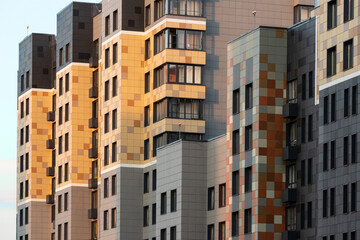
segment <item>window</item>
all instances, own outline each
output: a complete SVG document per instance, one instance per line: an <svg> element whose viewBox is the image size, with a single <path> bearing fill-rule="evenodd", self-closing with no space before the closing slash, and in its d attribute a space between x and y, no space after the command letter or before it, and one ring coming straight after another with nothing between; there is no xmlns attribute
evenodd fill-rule
<svg viewBox="0 0 360 240"><path fill-rule="evenodd" d="M233 91L233 114L236 114L240 112L240 89L237 89Z"/></svg>
<svg viewBox="0 0 360 240"><path fill-rule="evenodd" d="M202 44L203 40L203 32L201 31L188 30L178 29L168 29L164 30L166 38L165 45L166 48L173 49L178 49L197 50L202 50L203 48Z"/></svg>
<svg viewBox="0 0 360 240"><path fill-rule="evenodd" d="M296 229L296 207L294 206L292 207L288 207L285 209L286 223L286 230L291 231L297 230Z"/></svg>
<svg viewBox="0 0 360 240"><path fill-rule="evenodd" d="M112 162L116 162L117 160L117 142L113 142L112 145Z"/></svg>
<svg viewBox="0 0 360 240"><path fill-rule="evenodd" d="M154 102L153 109L154 112L153 117L153 121L154 123L163 119L166 117L166 113L167 107L166 105L167 99L166 99L159 101L155 103ZM147 110L146 108L145 111ZM177 110L176 108L175 110Z"/></svg>
<svg viewBox="0 0 360 240"><path fill-rule="evenodd" d="M288 102L291 103L297 103L297 79L295 79L288 82L288 92L287 90L288 98Z"/></svg>
<svg viewBox="0 0 360 240"><path fill-rule="evenodd" d="M308 228L312 228L312 202L308 202L307 207L307 226Z"/></svg>
<svg viewBox="0 0 360 240"><path fill-rule="evenodd" d="M24 171L24 156L22 156L24 155L20 156L20 162L19 160L20 164L20 173Z"/></svg>
<svg viewBox="0 0 360 240"><path fill-rule="evenodd" d="M171 118L190 119L202 119L203 117L203 100L194 99L174 98L169 98L164 101L160 102L165 105L165 106L161 106L161 104L159 107L164 107L165 114L164 118L166 116L166 100L168 104L167 110L168 108L168 112L167 117ZM163 117L160 114L159 118ZM157 107L155 104L154 107Z"/></svg>
<svg viewBox="0 0 360 240"><path fill-rule="evenodd" d="M107 48L105 51L105 68L108 68L110 65L110 48Z"/></svg>
<svg viewBox="0 0 360 240"><path fill-rule="evenodd" d="M349 145L348 147L349 141L348 137L344 137L343 144L343 161L344 165L347 165L348 163L348 151Z"/></svg>
<svg viewBox="0 0 360 240"><path fill-rule="evenodd" d="M161 229L160 234L160 240L166 240L166 229Z"/></svg>
<svg viewBox="0 0 360 240"><path fill-rule="evenodd" d="M351 163L356 163L357 161L357 135L355 134L353 134L351 138L352 139L351 142Z"/></svg>
<svg viewBox="0 0 360 240"><path fill-rule="evenodd" d="M328 124L329 108L329 97L327 96L325 97L324 98L324 113L323 111L324 119L324 124Z"/></svg>
<svg viewBox="0 0 360 240"><path fill-rule="evenodd" d="M245 151L247 151L252 149L252 125L250 125L245 127Z"/></svg>
<svg viewBox="0 0 360 240"><path fill-rule="evenodd" d="M64 240L68 240L68 223L64 223Z"/></svg>
<svg viewBox="0 0 360 240"><path fill-rule="evenodd" d="M309 115L308 118L308 141L313 141L313 115Z"/></svg>
<svg viewBox="0 0 360 240"><path fill-rule="evenodd" d="M237 212L232 212L232 231L231 236L238 236L239 234L239 213Z"/></svg>
<svg viewBox="0 0 360 240"><path fill-rule="evenodd" d="M62 211L62 195L59 195L58 198L58 204L57 202L58 208L58 213L61 213Z"/></svg>
<svg viewBox="0 0 360 240"><path fill-rule="evenodd" d="M64 56L63 52L63 48L60 48L59 51L59 66L62 66L63 64L63 54Z"/></svg>
<svg viewBox="0 0 360 240"><path fill-rule="evenodd" d="M23 74L21 77L21 84L20 82L21 85L20 90L21 92L24 91L25 87L24 76Z"/></svg>
<svg viewBox="0 0 360 240"><path fill-rule="evenodd" d="M65 163L64 172L64 182L68 181L69 179L69 163Z"/></svg>
<svg viewBox="0 0 360 240"><path fill-rule="evenodd" d="M165 134L161 134L156 136L153 138L153 157L155 157L157 152L156 151L157 148L162 146L166 144L167 140L166 142L166 136Z"/></svg>
<svg viewBox="0 0 360 240"><path fill-rule="evenodd" d="M113 11L113 31L116 31L118 28L118 10L114 10L116 11Z"/></svg>
<svg viewBox="0 0 360 240"><path fill-rule="evenodd" d="M170 240L176 240L176 226L174 226L170 228Z"/></svg>
<svg viewBox="0 0 360 240"><path fill-rule="evenodd" d="M343 67L344 71L349 69L353 68L353 39L347 40L349 41L344 42L343 51ZM348 1L350 0L345 0L345 2Z"/></svg>
<svg viewBox="0 0 360 240"><path fill-rule="evenodd" d="M156 203L152 204L152 225L156 224L156 204L154 204Z"/></svg>
<svg viewBox="0 0 360 240"><path fill-rule="evenodd" d="M335 93L333 94L331 94L331 122L334 122L336 119L336 97Z"/></svg>
<svg viewBox="0 0 360 240"><path fill-rule="evenodd" d="M58 240L62 240L62 226L60 223L58 226Z"/></svg>
<svg viewBox="0 0 360 240"><path fill-rule="evenodd" d="M26 115L29 115L29 109L30 111L29 106L29 98L27 98L26 101L26 105L25 109L26 111ZM353 92L354 95L354 90ZM354 87L352 88L354 89Z"/></svg>
<svg viewBox="0 0 360 240"><path fill-rule="evenodd" d="M109 178L105 178L104 181L104 198L107 198L109 195Z"/></svg>
<svg viewBox="0 0 360 240"><path fill-rule="evenodd" d="M112 112L112 130L115 130L117 127L117 109L114 109Z"/></svg>
<svg viewBox="0 0 360 240"><path fill-rule="evenodd" d="M104 218L103 223L104 221L104 230L108 230L108 227L109 223L108 225L109 219L108 210L104 211Z"/></svg>
<svg viewBox="0 0 360 240"><path fill-rule="evenodd" d="M25 224L26 226L29 222L29 210L27 206L25 209Z"/></svg>
<svg viewBox="0 0 360 240"><path fill-rule="evenodd" d="M20 220L19 223L20 221L19 225L22 226L23 226L23 209L21 209L20 212Z"/></svg>
<svg viewBox="0 0 360 240"><path fill-rule="evenodd" d="M154 70L154 76L153 89L155 89L160 86L164 84L165 80L165 73L164 66L162 66Z"/></svg>
<svg viewBox="0 0 360 240"><path fill-rule="evenodd" d="M348 185L344 185L343 188L343 213L348 213Z"/></svg>
<svg viewBox="0 0 360 240"><path fill-rule="evenodd" d="M172 64L165 65L165 69L166 67L168 71L168 75L167 82L170 83L176 83L197 84L201 84L202 82L202 66L187 65L173 64Z"/></svg>
<svg viewBox="0 0 360 240"><path fill-rule="evenodd" d="M330 167L331 169L335 169L336 167L336 144L335 140L333 141L331 141L330 150Z"/></svg>
<svg viewBox="0 0 360 240"><path fill-rule="evenodd" d="M65 76L65 92L68 92L69 90L69 74L68 72Z"/></svg>
<svg viewBox="0 0 360 240"><path fill-rule="evenodd" d="M62 182L62 166L58 166L58 184L61 184Z"/></svg>
<svg viewBox="0 0 360 240"><path fill-rule="evenodd" d="M109 92L109 83L110 85L109 80L105 82L105 90L104 88L105 94L104 92L105 96L105 101L109 100L110 93Z"/></svg>
<svg viewBox="0 0 360 240"><path fill-rule="evenodd" d="M235 171L233 172L232 173L232 193L233 197L235 195L239 195L239 171Z"/></svg>
<svg viewBox="0 0 360 240"><path fill-rule="evenodd" d="M219 237L218 235L219 239L220 240L225 240L226 236L225 223L226 222L220 222L219 225L219 231L218 229Z"/></svg>
<svg viewBox="0 0 360 240"><path fill-rule="evenodd" d="M108 133L109 131L109 113L107 113L105 114L104 123L104 133Z"/></svg>
<svg viewBox="0 0 360 240"><path fill-rule="evenodd" d="M309 98L315 97L314 96L314 92L313 88L314 84L313 77L313 73L311 70L309 73L309 80L308 78L309 85L308 83L309 87L309 91L308 89L309 93Z"/></svg>
<svg viewBox="0 0 360 240"><path fill-rule="evenodd" d="M301 121L301 142L304 143L306 142L306 135L305 137L306 131L306 118L302 118Z"/></svg>
<svg viewBox="0 0 360 240"><path fill-rule="evenodd" d="M354 0L344 0L344 22L346 22L352 20L354 17Z"/></svg>
<svg viewBox="0 0 360 240"><path fill-rule="evenodd" d="M148 93L150 90L150 72L149 72L145 74L145 93Z"/></svg>
<svg viewBox="0 0 360 240"><path fill-rule="evenodd" d="M208 210L214 210L215 208L215 189L214 187L210 187L209 189L208 187Z"/></svg>
<svg viewBox="0 0 360 240"><path fill-rule="evenodd" d="M142 192L147 193L149 192L149 172L145 172L147 173L144 173L144 191Z"/></svg>
<svg viewBox="0 0 360 240"><path fill-rule="evenodd" d="M68 193L65 193L64 196L64 211L68 211Z"/></svg>
<svg viewBox="0 0 360 240"><path fill-rule="evenodd" d="M59 109L59 116L58 114L59 120L59 124L60 126L63 122L63 109L61 106Z"/></svg>
<svg viewBox="0 0 360 240"><path fill-rule="evenodd" d="M348 236L347 233L343 233L343 237L342 240L348 240Z"/></svg>
<svg viewBox="0 0 360 240"><path fill-rule="evenodd" d="M109 15L105 17L105 37L109 35L110 33L110 15Z"/></svg>
<svg viewBox="0 0 360 240"><path fill-rule="evenodd" d="M25 170L28 170L29 168L29 153L26 153L25 156Z"/></svg>
<svg viewBox="0 0 360 240"><path fill-rule="evenodd" d="M157 172L155 168L152 172L152 190L155 191L157 186L157 181L156 183L157 179Z"/></svg>
<svg viewBox="0 0 360 240"><path fill-rule="evenodd" d="M220 184L219 187L219 208L227 206L226 205L226 184L224 183L225 184Z"/></svg>
<svg viewBox="0 0 360 240"><path fill-rule="evenodd" d="M24 103L22 100L20 110L20 118L23 118L24 116Z"/></svg>
<svg viewBox="0 0 360 240"><path fill-rule="evenodd" d="M20 132L20 145L23 145L24 143L24 129L21 129Z"/></svg>
<svg viewBox="0 0 360 240"><path fill-rule="evenodd" d="M167 201L167 196L166 192L162 193L161 194L161 214L166 214L167 210L166 211L167 206L167 202L166 199Z"/></svg>
<svg viewBox="0 0 360 240"><path fill-rule="evenodd" d="M144 109L144 125L145 127L150 125L150 106L146 106Z"/></svg>
<svg viewBox="0 0 360 240"><path fill-rule="evenodd" d="M170 211L172 212L176 212L177 206L176 208L177 202L177 200L176 189L172 190L171 189L170 196Z"/></svg>
<svg viewBox="0 0 360 240"><path fill-rule="evenodd" d="M245 214L244 212L245 218L244 231L245 235L247 233L251 233L252 229L252 221L251 212L251 208L247 209L245 209Z"/></svg>
<svg viewBox="0 0 360 240"><path fill-rule="evenodd" d="M145 41L145 60L149 59L150 57L150 38L146 40Z"/></svg>
<svg viewBox="0 0 360 240"><path fill-rule="evenodd" d="M149 206L145 206L143 209L143 226L145 227L149 225Z"/></svg>
<svg viewBox="0 0 360 240"><path fill-rule="evenodd" d="M322 198L323 204L322 203L323 207L323 216L324 218L328 216L327 215L328 211L327 212L328 204L328 195L327 190L323 190L323 200Z"/></svg>
<svg viewBox="0 0 360 240"><path fill-rule="evenodd" d="M148 160L150 156L150 152L149 139L146 139L144 142L144 160Z"/></svg>
<svg viewBox="0 0 360 240"><path fill-rule="evenodd" d="M155 35L154 38L154 55L155 55L164 50L165 48L165 33L166 32L162 31L161 32Z"/></svg>
<svg viewBox="0 0 360 240"><path fill-rule="evenodd" d="M331 188L330 191L330 216L335 216L335 206L336 208L335 201L335 188Z"/></svg>
<svg viewBox="0 0 360 240"><path fill-rule="evenodd" d="M356 183L352 183L351 186L351 211L354 212L352 211L357 211L356 200L357 202L357 196L356 198L357 190Z"/></svg>
<svg viewBox="0 0 360 240"><path fill-rule="evenodd" d="M69 150L69 133L66 133L65 136L65 152Z"/></svg>
<svg viewBox="0 0 360 240"><path fill-rule="evenodd" d="M303 203L301 204L300 215L300 225L301 229L304 229L305 227L305 204Z"/></svg>
<svg viewBox="0 0 360 240"><path fill-rule="evenodd" d="M249 167L245 168L245 192L251 192L252 190L252 167Z"/></svg>
<svg viewBox="0 0 360 240"><path fill-rule="evenodd" d="M26 126L25 131L25 142L29 142L29 126Z"/></svg>
<svg viewBox="0 0 360 240"><path fill-rule="evenodd" d="M149 5L145 7L145 27L149 26L151 23L151 12L150 3Z"/></svg>
<svg viewBox="0 0 360 240"><path fill-rule="evenodd" d="M69 121L69 103L66 103L65 106L65 122Z"/></svg>
<svg viewBox="0 0 360 240"><path fill-rule="evenodd" d="M155 21L164 16L165 12L165 0L157 0L153 3L155 3L155 8L154 12L155 16L154 17L154 21Z"/></svg>
<svg viewBox="0 0 360 240"><path fill-rule="evenodd" d="M328 30L329 30L336 27L337 25L337 2L336 0L332 0L328 2L328 12L327 10L328 15L327 19L328 25Z"/></svg>
<svg viewBox="0 0 360 240"><path fill-rule="evenodd" d="M113 97L117 96L117 76L116 76L112 78L112 95Z"/></svg>
<svg viewBox="0 0 360 240"><path fill-rule="evenodd" d="M312 162L312 158L311 158L309 159L308 160L308 183L309 185L312 184L312 168L313 170Z"/></svg>
<svg viewBox="0 0 360 240"><path fill-rule="evenodd" d="M240 139L239 134L239 130L235 130L234 132L233 130L232 148L232 154L235 155L239 154L240 152L240 142L239 144Z"/></svg>
<svg viewBox="0 0 360 240"><path fill-rule="evenodd" d="M116 228L116 219L117 221L116 216L116 208L112 208L111 213L111 228Z"/></svg>
<svg viewBox="0 0 360 240"><path fill-rule="evenodd" d="M166 14L179 15L198 16L203 16L203 1L201 0L180 0L182 1L176 0L169 0L169 8L166 9Z"/></svg>
<svg viewBox="0 0 360 240"><path fill-rule="evenodd" d="M59 79L59 89L58 93L59 91L59 95L60 97L63 93L63 79L61 76Z"/></svg>
<svg viewBox="0 0 360 240"><path fill-rule="evenodd" d="M297 184L297 177L296 170L296 166L295 164L293 165L288 165L286 169L286 182L287 188L293 189L296 188Z"/></svg>
<svg viewBox="0 0 360 240"><path fill-rule="evenodd" d="M301 163L301 186L305 186L305 174L306 176L305 171L306 167L305 166L305 160L302 160Z"/></svg>
<svg viewBox="0 0 360 240"><path fill-rule="evenodd" d="M68 44L70 43L66 44L65 51L65 60L67 63L70 59L70 44Z"/></svg>
<svg viewBox="0 0 360 240"><path fill-rule="evenodd" d="M253 90L252 83L246 85L245 98L245 109L249 109L253 107Z"/></svg>
<svg viewBox="0 0 360 240"><path fill-rule="evenodd" d="M215 240L214 228L214 224L210 224L212 225L208 225L207 230L207 240Z"/></svg>
<svg viewBox="0 0 360 240"><path fill-rule="evenodd" d="M351 240L356 240L356 231L352 231L354 232L351 232Z"/></svg>
<svg viewBox="0 0 360 240"><path fill-rule="evenodd" d="M118 44L116 43L114 44L113 45L113 57L112 61L113 59L113 64L117 63L118 61ZM117 95L112 95L115 96Z"/></svg>
<svg viewBox="0 0 360 240"><path fill-rule="evenodd" d="M117 191L117 177L118 176L114 175L112 177L112 196L116 195Z"/></svg>
<svg viewBox="0 0 360 240"><path fill-rule="evenodd" d="M28 70L26 73L26 85L25 86L26 88L30 87L30 75L28 74L30 74Z"/></svg>
<svg viewBox="0 0 360 240"><path fill-rule="evenodd" d="M344 117L348 117L349 115L349 88L345 89L344 90Z"/></svg>
<svg viewBox="0 0 360 240"><path fill-rule="evenodd" d="M327 77L330 77L336 74L336 46L327 50Z"/></svg>
<svg viewBox="0 0 360 240"><path fill-rule="evenodd" d="M358 85L352 87L352 113L353 115L357 114L357 86Z"/></svg>
<svg viewBox="0 0 360 240"><path fill-rule="evenodd" d="M301 94L302 96L302 100L306 100L306 74L303 74L302 77L302 84L301 82L302 86L302 90Z"/></svg>
<svg viewBox="0 0 360 240"><path fill-rule="evenodd" d="M108 145L104 147L104 166L107 166L109 163L109 145Z"/></svg>

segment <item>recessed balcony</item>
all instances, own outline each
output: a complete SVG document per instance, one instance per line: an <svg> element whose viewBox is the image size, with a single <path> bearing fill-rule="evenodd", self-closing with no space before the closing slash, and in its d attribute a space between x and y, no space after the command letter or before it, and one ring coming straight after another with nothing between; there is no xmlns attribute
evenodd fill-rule
<svg viewBox="0 0 360 240"><path fill-rule="evenodd" d="M287 189L282 190L282 202L289 203L297 202L296 201L297 193L297 189L295 188L285 188Z"/></svg>
<svg viewBox="0 0 360 240"><path fill-rule="evenodd" d="M47 112L47 121L51 121L49 122L55 121L55 112L53 111L49 111L51 112Z"/></svg>
<svg viewBox="0 0 360 240"><path fill-rule="evenodd" d="M94 128L92 129L98 128L98 118L90 118L89 121L89 128Z"/></svg>
<svg viewBox="0 0 360 240"><path fill-rule="evenodd" d="M98 185L98 179L96 178L91 178L93 179L88 179L88 188L91 189L97 189Z"/></svg>
<svg viewBox="0 0 360 240"><path fill-rule="evenodd" d="M88 157L91 158L97 158L98 156L98 149L96 148L92 148L88 150Z"/></svg>
<svg viewBox="0 0 360 240"><path fill-rule="evenodd" d="M94 56L93 56L89 58L89 67L92 68L97 68L98 66L98 57Z"/></svg>
<svg viewBox="0 0 360 240"><path fill-rule="evenodd" d="M55 140L53 139L49 139L47 140L46 141L46 149L54 149L55 147Z"/></svg>
<svg viewBox="0 0 360 240"><path fill-rule="evenodd" d="M94 87L89 88L89 98L98 98L98 87L92 86Z"/></svg>
<svg viewBox="0 0 360 240"><path fill-rule="evenodd" d="M298 116L298 103L288 103L283 106L283 117L286 118L294 118Z"/></svg>
<svg viewBox="0 0 360 240"><path fill-rule="evenodd" d="M50 167L46 168L46 176L50 177L54 177L55 175L55 168L53 167Z"/></svg>
<svg viewBox="0 0 360 240"><path fill-rule="evenodd" d="M287 230L283 232L282 233L282 240L294 240L298 239L299 235L299 232L294 230Z"/></svg>
<svg viewBox="0 0 360 240"><path fill-rule="evenodd" d="M297 158L297 152L298 148L295 144L295 146L287 146L284 148L283 149L283 160L285 161L296 160Z"/></svg>
<svg viewBox="0 0 360 240"><path fill-rule="evenodd" d="M50 194L51 195L46 195L46 203L49 204L54 204L55 200L54 202L55 198L54 195Z"/></svg>
<svg viewBox="0 0 360 240"><path fill-rule="evenodd" d="M92 208L88 210L88 219L97 219L97 208Z"/></svg>

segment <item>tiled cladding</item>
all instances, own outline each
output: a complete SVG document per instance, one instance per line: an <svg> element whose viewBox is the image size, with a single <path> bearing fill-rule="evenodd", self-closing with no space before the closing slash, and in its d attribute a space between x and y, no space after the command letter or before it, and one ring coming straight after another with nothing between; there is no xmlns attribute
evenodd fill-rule
<svg viewBox="0 0 360 240"><path fill-rule="evenodd" d="M282 159L283 138L285 140L285 121L282 116L282 107L285 102L286 76L287 35L285 29L260 27L231 42L228 46L228 74L227 83L228 89L227 96L227 145L228 153L227 184L232 185L232 172L239 169L239 195L231 196L231 192L227 197L229 204L227 211L227 231L231 233L232 219L232 212L239 211L239 221L240 225L239 235L241 239L249 235L244 232L245 217L244 210L251 207L252 221L251 239L280 239L285 227L285 209L281 199L282 190L285 186L285 166ZM245 110L245 84L253 83L253 107ZM239 155L232 155L232 132L238 128L240 132ZM240 114L233 114L232 98L233 90L240 89ZM252 192L245 192L245 168L252 166ZM252 147L250 151L245 151L245 127L252 124Z"/></svg>
<svg viewBox="0 0 360 240"><path fill-rule="evenodd" d="M336 20L337 18L337 26L328 30L328 13L327 15L329 1L325 0L320 0L320 6L316 9L317 21L317 29L318 33L317 40L317 82L318 86L317 91L317 97L319 92L319 88L321 89L324 84L330 83L342 77L345 77L352 73L359 75L358 71L360 70L360 57L357 50L359 47L359 34L358 23L360 19L359 12L359 2L354 0L354 17L351 21L344 22L344 1L336 1L337 13ZM344 42L353 38L353 65L354 67L348 70L344 71L343 67L344 63L343 46ZM336 46L336 74L330 77L327 77L327 49Z"/></svg>
<svg viewBox="0 0 360 240"><path fill-rule="evenodd" d="M91 169L91 162L88 156L88 149L91 148L91 138L92 130L88 127L89 118L91 118L92 101L89 97L89 88L92 87L92 70L85 64L79 64L73 63L60 71L57 75L57 89L59 89L59 78L63 78L63 93L60 97L57 90L56 101L57 110L56 115L56 147L58 148L59 137L63 136L62 147L62 153L56 152L56 167L63 166L62 168L64 171L64 164L69 162L69 181L72 183L78 183L87 184L90 177ZM65 152L65 134L69 133L69 150ZM69 120L65 122L65 105L69 103ZM65 91L65 78L66 74L69 74L69 91ZM63 107L62 124L59 126L59 108ZM64 182L56 187L64 186L70 182ZM57 176L59 174L56 170Z"/></svg>
<svg viewBox="0 0 360 240"><path fill-rule="evenodd" d="M18 97L18 105L20 106L22 101L24 104L24 118L21 118L21 109L19 106L18 115L18 154L17 158L18 163L17 173L18 171L17 198L17 202L19 203L25 200L32 199L45 199L47 194L51 193L51 181L46 175L46 168L51 166L51 151L46 149L45 141L52 138L51 129L51 124L46 121L47 113L52 110L52 96L55 92L52 90L41 90L33 89ZM19 188L20 182L24 182L24 186L26 180L29 180L29 196L21 200L19 198ZM20 129L24 129L24 144L20 146ZM21 156L23 156L24 166L24 171L20 173L20 164L19 164ZM26 171L25 164L26 153L29 155L29 167ZM26 114L26 99L29 99L29 114ZM26 127L29 126L29 139L26 143Z"/></svg>

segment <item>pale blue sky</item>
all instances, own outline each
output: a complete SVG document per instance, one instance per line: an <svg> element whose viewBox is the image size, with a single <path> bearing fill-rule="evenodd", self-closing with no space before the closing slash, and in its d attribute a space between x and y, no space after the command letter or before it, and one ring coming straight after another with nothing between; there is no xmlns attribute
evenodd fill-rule
<svg viewBox="0 0 360 240"><path fill-rule="evenodd" d="M4 240L15 239L16 203L16 164L17 118L17 81L18 59L18 45L27 35L27 26L29 26L29 34L34 33L49 33L56 34L56 14L60 11L72 1L68 0L16 0L8 1L0 0L1 5L0 24L0 87L0 110L0 125L3 131L0 135L0 161L1 165L0 170L0 231ZM88 2L97 3L101 0L90 0L84 1L80 0L77 2Z"/></svg>

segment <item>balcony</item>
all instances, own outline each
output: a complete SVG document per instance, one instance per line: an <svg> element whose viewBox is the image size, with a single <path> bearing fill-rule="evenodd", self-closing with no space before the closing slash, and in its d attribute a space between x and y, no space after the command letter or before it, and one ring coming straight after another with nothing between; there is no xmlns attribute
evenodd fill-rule
<svg viewBox="0 0 360 240"><path fill-rule="evenodd" d="M88 150L88 157L91 158L97 158L98 156L98 149L96 148L92 148Z"/></svg>
<svg viewBox="0 0 360 240"><path fill-rule="evenodd" d="M97 208L92 208L88 210L88 219L97 219Z"/></svg>
<svg viewBox="0 0 360 240"><path fill-rule="evenodd" d="M55 112L53 111L49 111L51 112L47 112L47 121L51 121L49 122L55 121Z"/></svg>
<svg viewBox="0 0 360 240"><path fill-rule="evenodd" d="M294 230L287 230L283 232L282 233L282 240L294 240L298 239L299 235L299 232Z"/></svg>
<svg viewBox="0 0 360 240"><path fill-rule="evenodd" d="M92 68L97 68L98 66L98 57L95 57L93 56L89 58L89 67Z"/></svg>
<svg viewBox="0 0 360 240"><path fill-rule="evenodd" d="M283 149L283 159L284 161L295 160L297 159L297 153L298 147L295 145L291 146L287 146L284 148Z"/></svg>
<svg viewBox="0 0 360 240"><path fill-rule="evenodd" d="M53 167L50 167L46 168L46 176L50 177L54 177L55 175L55 168Z"/></svg>
<svg viewBox="0 0 360 240"><path fill-rule="evenodd" d="M98 118L90 118L89 121L89 128L98 128Z"/></svg>
<svg viewBox="0 0 360 240"><path fill-rule="evenodd" d="M46 195L46 204L54 204L54 199L55 201L54 197L55 199L54 195Z"/></svg>
<svg viewBox="0 0 360 240"><path fill-rule="evenodd" d="M297 189L295 188L285 188L287 189L282 190L282 202L289 203L297 202L296 201L297 193Z"/></svg>
<svg viewBox="0 0 360 240"><path fill-rule="evenodd" d="M55 140L53 139L49 139L47 140L46 141L46 149L54 149L55 147Z"/></svg>
<svg viewBox="0 0 360 240"><path fill-rule="evenodd" d="M94 87L89 88L89 98L98 98L98 87L92 86Z"/></svg>
<svg viewBox="0 0 360 240"><path fill-rule="evenodd" d="M286 118L294 118L298 116L298 104L296 103L290 103L290 102L286 104L283 107L283 117Z"/></svg>
<svg viewBox="0 0 360 240"><path fill-rule="evenodd" d="M93 179L88 179L88 188L91 189L97 189L98 183L98 179L96 178L91 178Z"/></svg>

